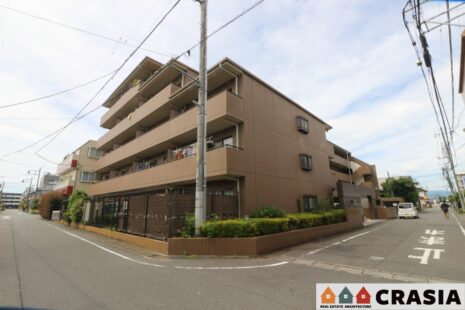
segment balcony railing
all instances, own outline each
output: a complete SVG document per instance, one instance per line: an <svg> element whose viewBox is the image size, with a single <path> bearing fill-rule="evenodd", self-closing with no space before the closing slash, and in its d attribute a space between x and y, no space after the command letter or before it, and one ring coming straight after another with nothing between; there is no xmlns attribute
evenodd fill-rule
<svg viewBox="0 0 465 310"><path fill-rule="evenodd" d="M113 192L129 191L149 187L160 186L168 184L195 180L196 168L196 156L191 155L175 160L157 165L143 167L139 170L105 180L95 184L90 189L90 195L100 195ZM242 149L237 147L227 145L225 146L212 149L207 152L207 176L212 177L229 174L236 174L242 161Z"/></svg>
<svg viewBox="0 0 465 310"><path fill-rule="evenodd" d="M57 170L57 175L62 175L76 168L78 163L78 156L73 154L69 155L58 165Z"/></svg>
<svg viewBox="0 0 465 310"><path fill-rule="evenodd" d="M155 123L168 116L169 116L169 108L162 112L167 114L162 116L159 110L162 106L166 107L170 96L179 88L175 84L170 84L126 117L113 127L98 140L97 144L97 148L107 150L111 149L113 144L118 144L129 139L134 138L137 128L141 127L141 123L147 123L151 122Z"/></svg>
<svg viewBox="0 0 465 310"><path fill-rule="evenodd" d="M189 142L195 139L197 123L197 109L191 109L183 113L123 145L111 152L107 153L95 163L95 171L100 171L108 167L118 165L131 164L130 158L143 153L149 153L156 154L167 149L166 144L170 141L176 141L180 144ZM231 127L231 122L225 122L227 120L238 123L242 122L242 99L226 90L207 100L207 106L208 112L207 116L208 128L215 128L217 131Z"/></svg>
<svg viewBox="0 0 465 310"><path fill-rule="evenodd" d="M54 186L53 190L61 193L65 195L68 195L72 193L74 184L74 180L68 179L65 180L58 183Z"/></svg>
<svg viewBox="0 0 465 310"><path fill-rule="evenodd" d="M113 123L116 123L117 114L121 114L125 111L133 109L137 106L138 102L137 96L139 88L139 83L125 92L117 101L101 118L101 127L108 128L113 127Z"/></svg>

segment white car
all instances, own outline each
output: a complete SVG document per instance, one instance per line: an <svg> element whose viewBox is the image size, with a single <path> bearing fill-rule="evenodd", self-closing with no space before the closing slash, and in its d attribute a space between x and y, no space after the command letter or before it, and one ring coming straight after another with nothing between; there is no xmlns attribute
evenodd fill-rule
<svg viewBox="0 0 465 310"><path fill-rule="evenodd" d="M399 203L398 208L398 217L401 218L419 218L419 215L417 210L413 203Z"/></svg>

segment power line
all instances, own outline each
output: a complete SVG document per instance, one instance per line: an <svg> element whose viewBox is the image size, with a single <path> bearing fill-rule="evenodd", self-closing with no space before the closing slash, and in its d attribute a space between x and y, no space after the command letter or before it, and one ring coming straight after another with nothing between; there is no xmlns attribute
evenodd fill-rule
<svg viewBox="0 0 465 310"><path fill-rule="evenodd" d="M238 19L246 14L264 2L266 0L260 0L240 13L224 24L216 29L211 33L206 36L205 41L207 40L214 35L234 22ZM190 48L180 54L176 57L173 59L176 60L184 55L188 54L193 49L199 46L199 45L203 42L199 41Z"/></svg>
<svg viewBox="0 0 465 310"><path fill-rule="evenodd" d="M9 7L4 5L0 5L0 9L1 8L20 14L27 16L43 21L57 25L83 33L96 37L110 41L125 45L132 47L136 47L138 46L119 39L112 38L108 36L89 31L81 28L60 22L43 17L36 15L17 9ZM163 51L146 48L140 48L143 50L161 55L170 57L174 55Z"/></svg>
<svg viewBox="0 0 465 310"><path fill-rule="evenodd" d="M37 153L47 146L59 136L66 128L77 120L80 119L79 116L87 107L104 89L109 83L124 66L140 48L148 39L174 9L180 2L180 0L177 0L170 9L166 12L162 18L151 30L145 37L138 45L123 62L114 72L110 77L94 95L81 109L74 117L73 119L60 129L58 131L48 142L35 151L35 154L42 158L44 158ZM96 108L85 114L87 115L98 109Z"/></svg>
<svg viewBox="0 0 465 310"><path fill-rule="evenodd" d="M58 135L67 127L73 123L79 121L103 106L100 105L78 117L72 119L69 123L55 131L35 142L20 149L10 153L3 155L3 157L12 155L23 151L30 148L51 137L55 134ZM266 0L260 0L240 13L224 24L213 31L213 32L206 36L206 40L207 40L214 35L244 15L249 12L260 4ZM170 64L184 55L188 54L193 49L200 45L200 41L188 49L184 51L177 56L172 58L166 65L172 65ZM178 4L179 0L173 5L175 6ZM155 74L161 70L161 68L154 73ZM79 111L78 115L81 113ZM42 148L38 150L39 152Z"/></svg>
<svg viewBox="0 0 465 310"><path fill-rule="evenodd" d="M36 98L11 104L0 106L0 109L5 108L21 105L33 102L38 101L56 96L62 94L72 91L79 88L90 84L100 80L114 73L116 71L113 71L108 73L93 80L80 84L68 89L56 92L51 94Z"/></svg>

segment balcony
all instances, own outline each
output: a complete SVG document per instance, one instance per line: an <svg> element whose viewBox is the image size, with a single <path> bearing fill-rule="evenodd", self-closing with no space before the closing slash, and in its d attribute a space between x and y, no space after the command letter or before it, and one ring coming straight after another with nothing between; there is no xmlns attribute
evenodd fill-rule
<svg viewBox="0 0 465 310"><path fill-rule="evenodd" d="M78 160L79 156L74 154L70 154L65 157L65 159L58 165L57 170L57 175L59 175L61 176L76 168L78 163Z"/></svg>
<svg viewBox="0 0 465 310"><path fill-rule="evenodd" d="M353 174L355 178L362 178L367 175L372 175L373 173L371 166L365 165L359 165L361 166L357 169L353 171L355 172Z"/></svg>
<svg viewBox="0 0 465 310"><path fill-rule="evenodd" d="M341 166L348 167L348 162L346 158L341 157L337 155L330 157L330 161L337 164Z"/></svg>
<svg viewBox="0 0 465 310"><path fill-rule="evenodd" d="M114 144L120 144L135 136L137 130L142 127L150 127L169 115L170 106L166 104L170 97L178 88L175 84L170 84L162 90L128 116L122 120L100 138L97 142L97 148L106 151L111 150Z"/></svg>
<svg viewBox="0 0 465 310"><path fill-rule="evenodd" d="M113 192L120 192L146 188L154 188L164 186L170 184L182 184L191 183L195 180L196 172L196 156L191 156L143 170L97 183L91 186L89 192L92 196L105 194ZM212 179L229 176L232 177L241 175L240 168L243 161L243 152L241 149L225 146L207 152L207 173L208 179Z"/></svg>
<svg viewBox="0 0 465 310"><path fill-rule="evenodd" d="M72 193L74 185L74 180L68 179L65 180L58 183L54 186L53 190L64 195L69 195Z"/></svg>
<svg viewBox="0 0 465 310"><path fill-rule="evenodd" d="M198 113L196 108L193 108L168 121L113 151L96 161L94 167L95 171L99 171L110 170L111 167L128 165L142 158L165 151L173 144L180 145L188 143L196 138L197 121ZM242 98L235 95L226 90L207 100L207 127L208 133L217 132L233 126L231 122L238 123L242 122Z"/></svg>
<svg viewBox="0 0 465 310"><path fill-rule="evenodd" d="M129 112L133 110L138 106L140 98L138 95L139 85L135 85L125 92L116 102L101 118L100 126L104 128L111 128L116 125L118 118L124 118Z"/></svg>

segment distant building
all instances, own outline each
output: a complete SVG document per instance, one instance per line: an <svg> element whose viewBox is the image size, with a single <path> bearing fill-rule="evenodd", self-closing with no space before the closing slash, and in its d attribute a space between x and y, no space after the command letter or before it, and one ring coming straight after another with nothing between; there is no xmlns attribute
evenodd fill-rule
<svg viewBox="0 0 465 310"><path fill-rule="evenodd" d="M59 178L53 190L65 196L69 196L76 190L80 190L88 192L89 186L96 181L96 175L93 169L94 162L102 156L102 152L96 149L96 141L90 140L68 155L66 155L61 163L57 166L57 174Z"/></svg>
<svg viewBox="0 0 465 310"><path fill-rule="evenodd" d="M465 191L465 173L461 172L463 173L457 173L456 175L458 186L460 191Z"/></svg>
<svg viewBox="0 0 465 310"><path fill-rule="evenodd" d="M41 192L45 192L52 191L54 188L58 183L60 177L57 175L56 175L49 173L45 173L42 177L40 182L38 190Z"/></svg>
<svg viewBox="0 0 465 310"><path fill-rule="evenodd" d="M427 190L421 187L417 187L417 188L419 192L419 199L420 205L422 209L429 207L430 205L429 199L428 192Z"/></svg>
<svg viewBox="0 0 465 310"><path fill-rule="evenodd" d="M18 208L22 197L22 194L20 193L7 193L3 192L1 195L1 204L6 208Z"/></svg>

